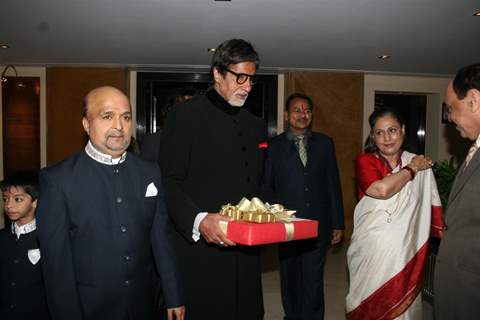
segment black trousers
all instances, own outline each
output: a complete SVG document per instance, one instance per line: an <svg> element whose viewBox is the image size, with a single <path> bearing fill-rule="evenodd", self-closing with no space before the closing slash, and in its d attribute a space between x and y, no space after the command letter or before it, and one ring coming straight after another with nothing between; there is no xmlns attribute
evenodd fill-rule
<svg viewBox="0 0 480 320"><path fill-rule="evenodd" d="M324 270L326 254L329 246L330 239L310 239L308 240L296 241L279 244L280 271L281 283L282 302L285 314L284 320L319 320L324 318Z"/></svg>

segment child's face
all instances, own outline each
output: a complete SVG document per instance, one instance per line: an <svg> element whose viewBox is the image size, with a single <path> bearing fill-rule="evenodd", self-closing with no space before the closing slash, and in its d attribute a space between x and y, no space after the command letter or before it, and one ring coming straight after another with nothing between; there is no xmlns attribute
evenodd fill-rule
<svg viewBox="0 0 480 320"><path fill-rule="evenodd" d="M19 225L23 225L33 220L37 203L37 200L34 201L30 195L26 193L22 187L16 187L12 186L7 190L3 192L4 209L6 214L10 220L15 221Z"/></svg>

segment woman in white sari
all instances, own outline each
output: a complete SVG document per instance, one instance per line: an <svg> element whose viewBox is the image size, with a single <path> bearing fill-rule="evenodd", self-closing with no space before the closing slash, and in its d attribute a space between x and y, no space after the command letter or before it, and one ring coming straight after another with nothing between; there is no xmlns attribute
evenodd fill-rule
<svg viewBox="0 0 480 320"><path fill-rule="evenodd" d="M402 150L405 134L405 127L398 115L392 109L375 110L369 118L371 133L364 152L356 158L357 180L360 200L354 211L354 228L350 245L347 254L350 282L349 292L346 298L347 318L351 320L386 319L422 319L421 298L421 289L422 277L428 250L428 241L431 231L435 234L440 234L443 224L440 200L431 167L432 163L428 158Z"/></svg>

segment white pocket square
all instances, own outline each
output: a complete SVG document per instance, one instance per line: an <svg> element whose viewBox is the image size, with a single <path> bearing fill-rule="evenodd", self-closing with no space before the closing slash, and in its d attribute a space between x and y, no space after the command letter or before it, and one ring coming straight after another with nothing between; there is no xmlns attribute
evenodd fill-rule
<svg viewBox="0 0 480 320"><path fill-rule="evenodd" d="M153 197L157 195L158 193L158 191L156 187L152 181L147 187L145 197Z"/></svg>
<svg viewBox="0 0 480 320"><path fill-rule="evenodd" d="M41 249L30 249L27 254L28 256L29 261L34 265L39 261L41 257L40 250Z"/></svg>

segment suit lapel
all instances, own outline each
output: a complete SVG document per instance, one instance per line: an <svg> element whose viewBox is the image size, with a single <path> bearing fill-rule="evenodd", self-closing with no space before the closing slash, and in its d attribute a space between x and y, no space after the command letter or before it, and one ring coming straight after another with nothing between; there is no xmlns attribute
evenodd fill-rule
<svg viewBox="0 0 480 320"><path fill-rule="evenodd" d="M449 203L455 199L466 183L472 176L475 171L479 169L480 165L480 152L477 152L471 160L468 166L465 169L465 161L461 166L454 181L448 201Z"/></svg>

